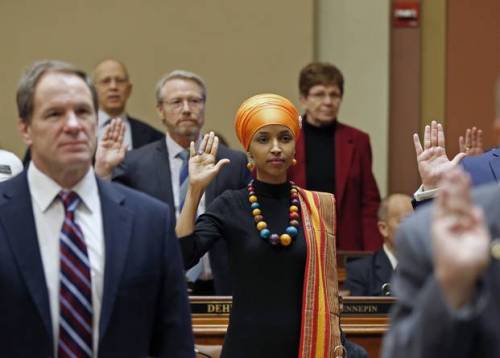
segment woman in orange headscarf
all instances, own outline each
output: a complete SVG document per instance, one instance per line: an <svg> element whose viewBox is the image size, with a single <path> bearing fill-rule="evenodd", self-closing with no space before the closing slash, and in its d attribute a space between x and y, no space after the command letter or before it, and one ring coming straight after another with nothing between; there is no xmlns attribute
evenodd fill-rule
<svg viewBox="0 0 500 358"><path fill-rule="evenodd" d="M221 357L342 357L343 349L340 337L337 277L335 270L334 201L332 194L305 191L287 180L287 169L294 164L295 143L300 132L300 118L297 109L286 98L272 94L262 94L246 99L237 111L235 125L238 138L248 154L250 170L255 170L256 179L250 182L247 188L223 192L195 222L197 207L205 188L229 160L225 159L215 163L218 140L212 133L204 137L197 152L192 142L189 169L190 182L185 203L176 226L186 265L193 266L216 240L222 239L227 241L233 288L233 303L230 321Z"/></svg>

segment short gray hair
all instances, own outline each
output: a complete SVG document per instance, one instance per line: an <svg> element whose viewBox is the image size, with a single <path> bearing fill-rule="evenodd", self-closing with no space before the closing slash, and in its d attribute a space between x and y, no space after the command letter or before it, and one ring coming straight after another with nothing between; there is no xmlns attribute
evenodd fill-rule
<svg viewBox="0 0 500 358"><path fill-rule="evenodd" d="M19 118L24 122L29 123L33 117L35 90L38 83L43 76L49 73L60 73L77 76L83 80L90 90L95 111L97 112L98 104L97 93L95 88L86 72L78 69L74 66L65 62L54 60L46 60L42 61L35 61L22 75L17 88L16 99Z"/></svg>
<svg viewBox="0 0 500 358"><path fill-rule="evenodd" d="M189 80L194 82L200 86L202 90L202 96L205 101L207 97L207 90L206 85L203 79L198 75L192 72L184 70L175 70L162 76L160 80L157 83L155 91L157 104L161 104L163 100L162 95L162 90L164 86L168 81L176 79Z"/></svg>

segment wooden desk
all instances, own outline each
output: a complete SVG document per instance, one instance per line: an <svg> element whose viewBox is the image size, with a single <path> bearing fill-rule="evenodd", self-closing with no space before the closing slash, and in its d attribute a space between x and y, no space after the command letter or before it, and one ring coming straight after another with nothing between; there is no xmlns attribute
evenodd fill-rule
<svg viewBox="0 0 500 358"><path fill-rule="evenodd" d="M344 297L343 302L341 324L343 331L350 340L363 346L368 352L370 357L378 357L382 338L389 327L388 312L395 299L391 297ZM193 329L196 344L209 345L222 345L227 328L229 315L231 308L231 297L201 296L191 298Z"/></svg>

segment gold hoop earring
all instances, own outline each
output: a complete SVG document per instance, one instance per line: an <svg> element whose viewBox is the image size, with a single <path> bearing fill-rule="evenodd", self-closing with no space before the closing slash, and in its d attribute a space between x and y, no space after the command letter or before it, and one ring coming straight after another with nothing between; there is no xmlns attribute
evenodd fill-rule
<svg viewBox="0 0 500 358"><path fill-rule="evenodd" d="M292 161L292 166L295 166L297 163L297 161L294 157Z"/></svg>
<svg viewBox="0 0 500 358"><path fill-rule="evenodd" d="M247 166L247 167L249 171L253 171L255 168L255 164L251 161L249 161L246 166Z"/></svg>

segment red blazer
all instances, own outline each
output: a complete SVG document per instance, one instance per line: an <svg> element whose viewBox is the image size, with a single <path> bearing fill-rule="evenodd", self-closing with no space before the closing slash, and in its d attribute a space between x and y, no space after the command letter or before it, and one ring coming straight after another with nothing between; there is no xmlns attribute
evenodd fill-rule
<svg viewBox="0 0 500 358"><path fill-rule="evenodd" d="M380 194L372 170L372 156L369 135L355 128L338 122L335 132L336 211L337 223L336 227L337 235L337 248L341 250L360 250L371 251L378 250L382 245L382 240L377 227L377 212L380 201ZM296 154L297 164L289 170L289 177L298 185L307 189L306 177L305 148L303 132L296 144Z"/></svg>

